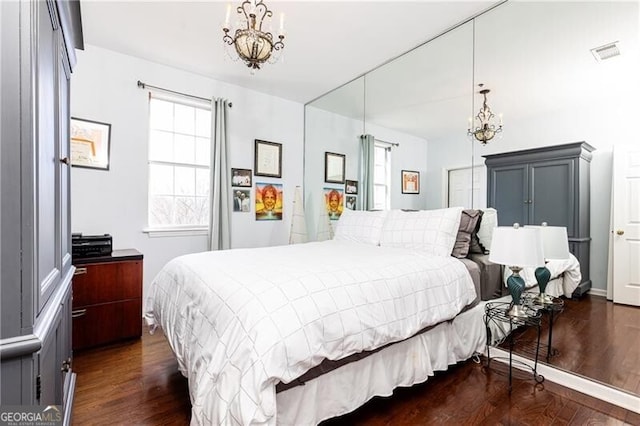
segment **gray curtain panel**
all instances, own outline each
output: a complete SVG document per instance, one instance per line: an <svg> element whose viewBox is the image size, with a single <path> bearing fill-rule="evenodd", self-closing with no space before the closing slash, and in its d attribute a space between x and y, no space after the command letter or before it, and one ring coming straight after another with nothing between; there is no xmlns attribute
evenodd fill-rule
<svg viewBox="0 0 640 426"><path fill-rule="evenodd" d="M212 99L211 111L212 115L211 121L212 125L211 145L210 202L209 231L208 250L222 250L230 248L230 177L227 133L228 113L229 108L227 99Z"/></svg>
<svg viewBox="0 0 640 426"><path fill-rule="evenodd" d="M359 174L361 189L361 194L358 198L357 209L362 210L371 210L374 206L373 198L374 180L374 165L375 137L369 134L360 135L360 151Z"/></svg>

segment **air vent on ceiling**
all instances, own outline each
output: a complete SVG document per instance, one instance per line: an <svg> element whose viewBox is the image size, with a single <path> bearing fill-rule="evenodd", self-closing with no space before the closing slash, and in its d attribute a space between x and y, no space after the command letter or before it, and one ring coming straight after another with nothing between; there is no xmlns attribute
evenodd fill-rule
<svg viewBox="0 0 640 426"><path fill-rule="evenodd" d="M592 54L598 62L620 55L620 51L618 45L618 41L610 43L605 45L591 49Z"/></svg>

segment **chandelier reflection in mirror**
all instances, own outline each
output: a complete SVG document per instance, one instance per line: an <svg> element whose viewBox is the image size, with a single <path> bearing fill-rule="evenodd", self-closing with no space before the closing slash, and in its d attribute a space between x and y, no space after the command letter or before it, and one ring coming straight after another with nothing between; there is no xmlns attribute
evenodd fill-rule
<svg viewBox="0 0 640 426"><path fill-rule="evenodd" d="M283 41L284 37L284 14L280 18L280 26L278 36L278 40L274 42L273 33L263 30L263 26L267 27L271 22L272 12L262 0L246 0L236 9L238 16L234 31L230 24L231 5L228 5L223 30L224 34L223 39L229 50L232 45L238 56L230 55L233 59L241 58L253 72L266 62L275 63L279 59L281 51L284 47Z"/></svg>
<svg viewBox="0 0 640 426"><path fill-rule="evenodd" d="M479 93L483 95L483 105L479 112L475 118L475 124L470 117L469 122L468 134L469 136L473 135L480 143L484 145L494 137L498 133L502 132L502 116L500 113L499 121L496 125L496 118L495 116L487 104L487 94L491 91L488 89L483 89L483 84L479 84L480 89Z"/></svg>

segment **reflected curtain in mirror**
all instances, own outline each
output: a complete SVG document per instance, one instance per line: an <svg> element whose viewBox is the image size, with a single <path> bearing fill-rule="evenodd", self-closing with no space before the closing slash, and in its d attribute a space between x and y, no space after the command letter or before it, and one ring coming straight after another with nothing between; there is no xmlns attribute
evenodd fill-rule
<svg viewBox="0 0 640 426"><path fill-rule="evenodd" d="M374 181L375 137L369 134L360 135L360 152L359 173L359 177L361 184L361 193L357 205L357 209L362 210L369 210L373 208L374 204L373 197Z"/></svg>

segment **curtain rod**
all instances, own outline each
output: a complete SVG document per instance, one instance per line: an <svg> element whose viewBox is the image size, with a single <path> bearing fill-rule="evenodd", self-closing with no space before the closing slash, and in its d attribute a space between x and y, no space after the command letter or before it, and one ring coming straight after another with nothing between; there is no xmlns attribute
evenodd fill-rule
<svg viewBox="0 0 640 426"><path fill-rule="evenodd" d="M147 84L138 80L137 82L137 86L142 89L149 88L158 90L179 95L188 97L209 102L211 101L211 99L205 98L184 93L176 91L155 86ZM227 103L231 109L232 106L232 102Z"/></svg>
<svg viewBox="0 0 640 426"><path fill-rule="evenodd" d="M375 141L381 142L392 146L398 147L400 145L399 143L391 142L386 141L375 138L374 137Z"/></svg>

